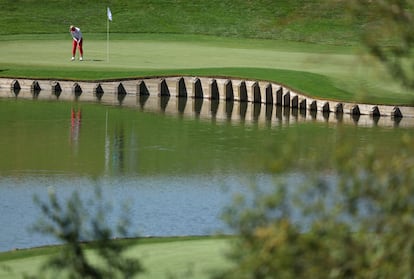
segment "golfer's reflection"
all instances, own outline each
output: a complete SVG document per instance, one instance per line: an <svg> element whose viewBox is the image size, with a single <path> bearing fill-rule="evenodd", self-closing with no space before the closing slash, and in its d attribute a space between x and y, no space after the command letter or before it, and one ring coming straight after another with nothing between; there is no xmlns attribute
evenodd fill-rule
<svg viewBox="0 0 414 279"><path fill-rule="evenodd" d="M75 152L79 151L78 150L79 137L81 124L81 121L82 115L80 107L78 111L76 111L73 107L71 110L71 143L74 148Z"/></svg>

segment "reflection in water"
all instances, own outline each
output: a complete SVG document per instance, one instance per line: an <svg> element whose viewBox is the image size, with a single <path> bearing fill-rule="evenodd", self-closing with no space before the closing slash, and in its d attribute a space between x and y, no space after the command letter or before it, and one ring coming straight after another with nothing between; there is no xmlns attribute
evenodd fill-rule
<svg viewBox="0 0 414 279"><path fill-rule="evenodd" d="M125 162L126 142L125 131L123 123L118 123L112 132L108 131L109 112L106 111L105 137L105 148L104 152L105 156L105 175L121 175L125 173ZM136 143L136 139L134 138L129 142ZM131 136L134 137L132 131L131 132ZM131 147L131 152L135 151Z"/></svg>
<svg viewBox="0 0 414 279"><path fill-rule="evenodd" d="M139 95L138 99L139 105L140 108L143 109L144 109L145 104L149 97L149 95Z"/></svg>
<svg viewBox="0 0 414 279"><path fill-rule="evenodd" d="M168 114L177 115L210 120L214 122L218 121L229 122L237 122L249 124L264 124L268 127L277 126L281 124L288 124L291 122L303 122L310 121L340 123L371 127L375 126L394 127L414 127L414 118L410 117L395 117L364 114L352 114L344 112L341 104L336 105L334 113L327 104L323 111L319 111L315 100L312 102L309 109L301 103L294 107L288 106L233 100L230 95L226 100L210 98L211 99L179 96L173 98L167 95L156 96L148 95L138 95L138 97L126 95L122 105L130 107L138 107L144 111L160 112ZM231 86L230 82L227 86Z"/></svg>
<svg viewBox="0 0 414 279"><path fill-rule="evenodd" d="M332 122L339 113L341 120L353 125L396 127L394 126L414 127L414 107L393 106L347 103L314 99L292 91L278 84L234 79L220 79L185 77L171 77L169 78L153 78L142 80L124 80L113 90L113 82L108 82L96 84L89 82L76 83L68 81L53 82L45 81L16 80L10 81L13 88L6 90L0 88L0 97L15 98L34 99L79 100L82 93L82 101L90 101L115 105L132 106L147 110L154 110L153 106L148 106L148 96L157 98L157 110L166 113L171 113L173 107L175 114L179 113L183 115L188 115L189 106L192 110L192 116L198 118L209 118L215 121L220 120L227 122L235 120L245 123L265 123L268 127L273 121L262 122L270 115L263 116L261 105L271 104L277 107L285 107L289 109L281 113L288 118L283 120L288 124L290 115L296 121L314 120L326 122ZM206 115L204 106L213 107L212 100L223 100L222 106L228 106L223 111L211 109ZM51 87L52 95L48 94L47 89ZM206 100L201 105L198 99ZM233 116L233 107L237 114ZM180 98L188 98L187 102ZM177 107L176 99L180 99ZM187 87L191 89L187 93Z"/></svg>
<svg viewBox="0 0 414 279"><path fill-rule="evenodd" d="M73 107L71 110L71 130L70 137L71 143L76 154L77 153L78 153L79 142L80 130L82 117L82 113L80 107L79 109L76 113L76 111Z"/></svg>
<svg viewBox="0 0 414 279"><path fill-rule="evenodd" d="M255 123L259 120L260 112L261 114L261 109L262 105L259 103L254 103L253 106L253 120Z"/></svg>
<svg viewBox="0 0 414 279"><path fill-rule="evenodd" d="M231 121L232 117L233 109L233 104L235 104L231 101L226 101L225 105L226 117L227 121Z"/></svg>
<svg viewBox="0 0 414 279"><path fill-rule="evenodd" d="M273 112L273 105L269 104L268 104L264 107L266 107L265 112L265 116L266 122L272 121L271 120Z"/></svg>
<svg viewBox="0 0 414 279"><path fill-rule="evenodd" d="M216 117L219 105L219 100L217 99L215 100L211 100L211 104L210 111L213 119L217 118Z"/></svg>
<svg viewBox="0 0 414 279"><path fill-rule="evenodd" d="M178 97L178 112L180 116L183 116L187 102L187 98L182 97Z"/></svg>
<svg viewBox="0 0 414 279"><path fill-rule="evenodd" d="M125 129L125 122L116 120L115 124L111 121L109 111L106 111L105 130L105 145L104 149L105 167L104 174L107 176L120 176L125 175L129 172L135 172L138 168L138 162L139 156L138 152L139 148L139 141L134 126L129 129ZM109 122L113 123L111 128Z"/></svg>
<svg viewBox="0 0 414 279"><path fill-rule="evenodd" d="M123 126L121 123L121 125L115 128L114 135L113 147L112 156L112 168L115 174L116 173L121 174L124 172L125 162L124 163L125 157L125 135Z"/></svg>
<svg viewBox="0 0 414 279"><path fill-rule="evenodd" d="M201 98L196 98L194 101L194 108L195 116L196 118L200 118L200 116L203 104L203 99Z"/></svg>
<svg viewBox="0 0 414 279"><path fill-rule="evenodd" d="M105 161L105 169L104 173L107 175L109 172L110 154L110 138L108 132L109 110L106 110L105 119L105 153L104 151L105 157L104 155Z"/></svg>
<svg viewBox="0 0 414 279"><path fill-rule="evenodd" d="M387 148L377 148L385 152L397 152L399 147L395 140L405 133L413 134L412 129L368 129L355 127L350 116L298 110L271 105L264 107L249 102L240 107L239 102L203 99L202 103L193 98L162 98L165 102L160 102L160 98L126 95L121 108L117 106L110 108L97 104L82 104L82 110L88 112L82 121L81 110L73 109L73 102L18 102L14 100L0 104L0 130L9 137L0 138L0 200L0 224L5 224L0 235L0 250L28 247L50 243L48 241L28 234L27 228L37 217L32 200L33 193L47 198L48 187L54 187L62 196L76 189L84 195L88 195L96 185L102 186L113 204L130 199L134 202L132 214L140 235L200 235L226 229L219 217L221 209L232 200L231 192L244 192L246 185L273 185L275 177L267 174L264 165L272 154L279 154L290 140L294 139L296 159L300 161L308 154L326 155L336 148L337 139L342 138L358 148L364 148L368 143ZM338 129L325 123L343 121L352 124ZM266 123L266 129L249 129L247 123ZM369 116L361 116L357 126L371 125ZM71 110L70 142L68 142L68 114ZM227 119L244 125L220 125L220 121L226 123ZM289 125L297 121L308 121L309 125ZM385 116L374 122L384 125ZM208 121L190 121L199 117ZM73 156L73 147L80 150ZM177 119L177 114L188 118ZM79 135L82 123L82 140ZM223 193L223 188L228 188L228 192Z"/></svg>
<svg viewBox="0 0 414 279"><path fill-rule="evenodd" d="M162 95L164 96L160 96L160 108L162 112L165 112L169 101L170 100L170 96Z"/></svg>
<svg viewBox="0 0 414 279"><path fill-rule="evenodd" d="M342 122L343 121L343 117L344 117L342 113L336 113L335 116L336 121L338 122Z"/></svg>
<svg viewBox="0 0 414 279"><path fill-rule="evenodd" d="M244 102L240 102L239 113L239 115L240 119L244 121L246 118L247 106L247 102L243 101Z"/></svg>

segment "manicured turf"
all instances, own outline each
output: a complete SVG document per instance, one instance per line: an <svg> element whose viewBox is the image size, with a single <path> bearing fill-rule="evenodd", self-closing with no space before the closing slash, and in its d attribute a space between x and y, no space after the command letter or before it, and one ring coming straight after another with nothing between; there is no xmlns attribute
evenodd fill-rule
<svg viewBox="0 0 414 279"><path fill-rule="evenodd" d="M272 80L316 97L361 102L395 104L414 104L412 92L402 88L385 75L381 66L359 54L360 34L366 24L376 19L368 12L357 19L347 14L347 1L294 0L290 1L259 0L255 1L233 0L190 1L140 1L126 0L121 3L90 0L86 6L83 0L44 1L40 6L36 1L26 0L17 1L5 0L0 3L0 51L4 54L0 58L0 76L29 77L39 78L98 79L182 74L195 75L215 75ZM85 63L69 63L71 43L68 27L71 23L81 27L85 36ZM112 9L113 20L110 24L110 63L107 62L106 28L107 24L106 9L107 5Z"/></svg>
<svg viewBox="0 0 414 279"><path fill-rule="evenodd" d="M280 42L243 39L228 39L214 37L174 35L164 36L134 35L128 40L119 34L110 43L110 54L108 62L106 40L101 40L91 33L91 40L85 39L85 61L70 61L71 38L62 39L58 36L49 36L42 40L35 40L28 37L3 36L0 46L0 52L9 54L0 58L0 76L22 77L94 80L102 79L170 75L230 76L273 81L283 84L303 93L321 98L375 103L398 104L411 104L413 100L412 93L401 88L386 76L378 64L365 64L353 49L333 46L324 46L319 49L308 43L290 43L286 45Z"/></svg>
<svg viewBox="0 0 414 279"><path fill-rule="evenodd" d="M131 246L127 253L128 256L137 257L145 269L145 273L139 275L138 278L168 278L168 276L176 276L173 278L210 278L213 273L231 265L225 257L225 253L229 246L229 239L225 238L170 238L168 239L151 239L147 241L131 241ZM50 247L38 249L26 250L16 252L0 253L0 278L4 279L9 278L20 278L23 273L30 275L35 274L39 267L49 254L54 252L58 247ZM88 255L94 260L94 255L91 250Z"/></svg>

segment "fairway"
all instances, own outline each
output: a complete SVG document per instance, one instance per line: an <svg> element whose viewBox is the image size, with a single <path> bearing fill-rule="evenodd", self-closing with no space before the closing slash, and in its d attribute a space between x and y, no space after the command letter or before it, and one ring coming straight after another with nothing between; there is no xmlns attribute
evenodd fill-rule
<svg viewBox="0 0 414 279"><path fill-rule="evenodd" d="M173 278L191 278L198 279L211 278L211 274L231 265L225 257L225 253L229 247L229 240L225 239L214 239L209 238L194 240L185 240L181 241L178 237L176 241L158 242L148 244L144 243L133 246L128 250L127 255L131 257L138 258L146 271L142 274L138 274L137 278L153 279L164 278L170 278L167 276L176 276ZM0 278L5 279L21 278L23 273L28 275L32 275L36 273L41 265L48 256L34 256L4 261L0 261ZM92 252L88 254L93 262L94 256Z"/></svg>
<svg viewBox="0 0 414 279"><path fill-rule="evenodd" d="M142 37L135 35L130 40L122 39L112 39L109 44L109 61L107 54L107 42L92 35L90 41L85 34L84 51L84 61L70 61L71 39L48 39L38 40L16 39L12 36L0 43L0 52L9 54L0 57L0 68L2 76L30 76L34 78L46 78L53 74L54 78L83 80L88 79L95 80L113 78L132 78L153 75L157 76L178 74L247 77L270 80L284 84L294 89L313 96L347 101L372 102L390 104L412 103L413 99L410 93L388 78L380 66L372 61L367 62L355 51L343 47L327 46L316 48L313 44L299 43L284 44L280 42L261 40L228 39L202 36L153 36L143 35ZM280 73L288 73L289 78L276 72L272 74L263 75L260 70L276 70ZM303 72L315 75L305 82ZM316 80L322 77L324 81ZM315 85L311 86L313 80Z"/></svg>

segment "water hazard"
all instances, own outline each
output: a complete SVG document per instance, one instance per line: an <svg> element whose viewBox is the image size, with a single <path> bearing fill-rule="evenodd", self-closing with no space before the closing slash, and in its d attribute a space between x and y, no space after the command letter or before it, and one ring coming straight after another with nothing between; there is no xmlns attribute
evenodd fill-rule
<svg viewBox="0 0 414 279"><path fill-rule="evenodd" d="M202 235L229 231L220 217L222 211L236 193L247 193L250 185L261 185L272 187L275 177L282 174L274 174L269 166L273 160L293 146L294 161L300 161L310 156L318 155L321 169L327 169L330 165L330 154L342 140L363 149L372 144L387 152L393 152L398 146L396 140L404 134L414 135L412 131L397 125L367 128L354 122L328 121L322 117L298 122L301 116L293 111L277 113L278 108L272 108L272 113L266 117L266 105L260 105L260 115L251 103L244 110L243 105L234 103L232 111L224 101L219 103L217 109L224 117L201 117L199 106L194 100L188 98L184 106L178 98L170 98L163 110L161 99L147 100L156 104L154 108L135 106L117 106L94 103L81 103L70 101L17 100L11 99L0 99L0 204L1 216L0 251L37 246L55 243L53 239L32 233L29 229L41 215L33 202L34 195L46 200L49 191L54 190L62 200L76 190L86 199L93 197L94 187L101 187L105 198L113 207L113 213L109 217L109 222L113 222L122 209L123 202L129 204L133 235L169 236L174 235ZM211 111L212 104L205 99L201 106Z"/></svg>

